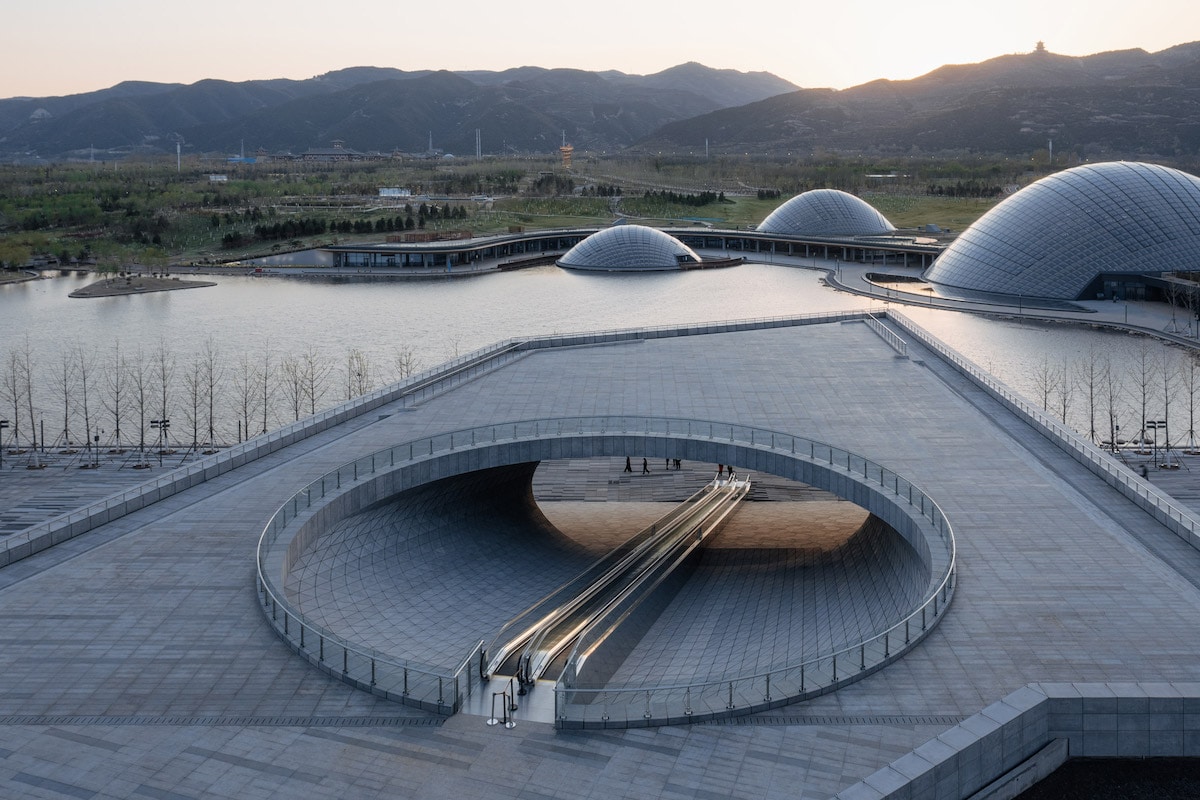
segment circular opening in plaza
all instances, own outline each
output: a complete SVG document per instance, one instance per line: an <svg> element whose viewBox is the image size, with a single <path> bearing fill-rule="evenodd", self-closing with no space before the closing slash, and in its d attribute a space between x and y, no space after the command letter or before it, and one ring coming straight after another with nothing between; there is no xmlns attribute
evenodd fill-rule
<svg viewBox="0 0 1200 800"><path fill-rule="evenodd" d="M323 476L294 495L269 522L259 547L259 590L264 611L280 634L312 664L362 689L443 713L472 712L499 723L520 703L535 718L568 728L674 724L747 714L825 694L886 666L920 641L940 619L954 593L954 533L938 505L910 481L868 458L801 437L725 423L682 419L605 417L534 420L460 431L388 447Z"/></svg>

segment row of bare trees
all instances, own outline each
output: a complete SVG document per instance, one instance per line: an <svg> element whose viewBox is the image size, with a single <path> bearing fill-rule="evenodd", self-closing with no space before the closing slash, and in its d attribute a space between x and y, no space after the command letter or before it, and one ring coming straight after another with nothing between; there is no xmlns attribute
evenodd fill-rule
<svg viewBox="0 0 1200 800"><path fill-rule="evenodd" d="M374 390L377 386L407 378L420 368L412 348L394 347L389 360L376 360L360 349L349 349L340 362L312 345L297 353L278 352L265 342L257 353L224 354L210 338L191 355L181 356L164 340L152 349L123 347L119 342L103 349L78 344L61 348L56 357L41 360L28 338L6 353L0 352L0 416L10 422L4 445L10 448L82 447L144 448L158 444L210 449L250 437Z"/></svg>
<svg viewBox="0 0 1200 800"><path fill-rule="evenodd" d="M1170 422L1163 445L1195 449L1197 445L1197 412L1200 408L1200 352L1165 347L1145 339L1131 357L1117 361L1110 352L1094 348L1078 359L1065 359L1055 364L1046 357L1030 377L1032 387L1042 408L1098 443L1116 448L1123 440L1138 443L1149 440L1147 434L1158 420Z"/></svg>

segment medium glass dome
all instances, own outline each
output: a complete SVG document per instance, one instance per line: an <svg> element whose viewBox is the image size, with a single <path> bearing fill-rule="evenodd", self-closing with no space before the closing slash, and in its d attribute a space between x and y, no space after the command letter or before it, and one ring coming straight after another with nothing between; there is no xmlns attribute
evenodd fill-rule
<svg viewBox="0 0 1200 800"><path fill-rule="evenodd" d="M576 269L615 271L646 271L679 269L683 264L699 263L701 259L693 250L675 238L657 229L631 224L621 224L596 232L570 249L557 263L561 267Z"/></svg>
<svg viewBox="0 0 1200 800"><path fill-rule="evenodd" d="M1172 168L1143 163L1109 162L1072 168L1041 179L1004 200L971 225L937 259L925 274L925 279L937 285L974 292L1078 300L1101 274L1148 274L1195 269L1200 253L1200 179Z"/></svg>
<svg viewBox="0 0 1200 800"><path fill-rule="evenodd" d="M892 235L896 228L879 212L860 198L842 191L829 189L818 189L802 193L785 202L763 220L756 230L768 233L796 236L869 236Z"/></svg>

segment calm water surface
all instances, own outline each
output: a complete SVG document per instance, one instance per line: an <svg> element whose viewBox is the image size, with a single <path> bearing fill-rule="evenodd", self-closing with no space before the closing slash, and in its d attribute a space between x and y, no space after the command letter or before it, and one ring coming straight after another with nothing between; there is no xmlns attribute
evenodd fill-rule
<svg viewBox="0 0 1200 800"><path fill-rule="evenodd" d="M228 364L244 353L257 358L268 347L276 362L314 348L333 366L332 387L343 387L347 351L355 347L368 355L377 384L391 378L396 349L412 350L420 369L505 338L566 332L796 314L862 308L870 301L824 288L816 271L773 265L747 264L730 269L619 275L574 273L551 266L507 273L450 280L387 282L336 282L307 279L197 276L218 282L216 287L109 298L69 299L68 293L92 281L92 276L72 274L0 288L0 364L28 338L37 365L47 384L63 353L82 348L102 364L117 341L128 354L140 348L148 355L165 346L181 366L189 362L209 338ZM1138 360L1144 339L1072 326L1032 326L912 307L904 312L1030 397L1039 396L1035 376L1044 364L1079 363L1094 348L1126 366ZM41 407L48 417L62 404L45 385ZM1070 416L1077 427L1087 428L1081 399L1074 399ZM1155 357L1178 358L1178 353L1154 344ZM344 399L344 389L331 388L326 402ZM1172 418L1186 411L1183 400L1173 400Z"/></svg>

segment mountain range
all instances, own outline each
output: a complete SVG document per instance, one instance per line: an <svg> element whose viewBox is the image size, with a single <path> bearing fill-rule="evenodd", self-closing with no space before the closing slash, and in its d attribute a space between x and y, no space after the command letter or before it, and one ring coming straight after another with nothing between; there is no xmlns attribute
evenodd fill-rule
<svg viewBox="0 0 1200 800"><path fill-rule="evenodd" d="M474 154L477 129L484 153L550 153L565 140L579 149L597 152L704 152L808 154L821 151L875 155L957 155L975 153L1026 157L1053 139L1055 152L1073 151L1085 158L1188 158L1200 154L1200 45L1200 41L1153 53L1138 49L1072 57L1038 49L964 65L949 65L909 81L880 80L843 90L800 88L770 73L718 70L690 62L647 76L528 66L497 72L406 71L358 66L302 80L202 81L191 85L128 82L100 91L63 97L0 99L0 154L7 159L85 157L95 148L102 157L140 151L171 152L179 140L188 153L231 153L239 150L298 153L339 140L359 151L423 153L432 146L443 152Z"/></svg>
<svg viewBox="0 0 1200 800"><path fill-rule="evenodd" d="M747 73L688 63L649 76L526 67L497 72L413 72L371 67L349 68L308 79L235 82L205 80L191 85L126 83L92 93L53 98L16 98L0 100L0 153L52 157L98 151L174 150L177 139L191 152L235 153L241 147L298 153L339 140L357 151L425 152L431 144L442 152L475 153L476 129L481 131L484 153L554 152L565 138L577 147L593 150L622 149L667 123L793 91L798 87L768 73Z"/></svg>
<svg viewBox="0 0 1200 800"><path fill-rule="evenodd" d="M873 155L940 155L973 153L1027 156L1054 140L1056 153L1072 150L1084 158L1190 157L1200 154L1200 45L1200 41L1153 53L1138 49L1075 57L1057 55L1039 47L1031 53L1001 56L976 64L945 66L918 78L904 81L879 80L844 90L803 89L732 109L722 109L694 118L669 123L637 144L645 150L675 152L702 149L706 141L727 152L788 152L804 154L820 150Z"/></svg>

